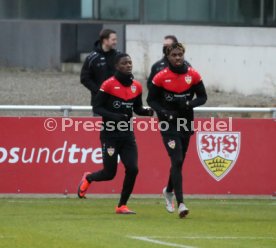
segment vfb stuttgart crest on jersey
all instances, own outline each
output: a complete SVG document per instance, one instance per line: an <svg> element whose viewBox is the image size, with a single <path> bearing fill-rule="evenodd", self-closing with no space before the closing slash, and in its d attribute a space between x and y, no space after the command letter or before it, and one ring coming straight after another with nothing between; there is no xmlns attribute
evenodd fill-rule
<svg viewBox="0 0 276 248"><path fill-rule="evenodd" d="M206 170L215 180L219 181L225 177L233 168L237 160L240 150L241 136L239 132L197 132L197 149L199 157L203 166Z"/></svg>
<svg viewBox="0 0 276 248"><path fill-rule="evenodd" d="M135 93L137 89L138 88L134 85L132 85L131 88L132 93Z"/></svg>
<svg viewBox="0 0 276 248"><path fill-rule="evenodd" d="M185 75L185 80L187 84L191 84L192 80L192 76L188 75L186 77Z"/></svg>

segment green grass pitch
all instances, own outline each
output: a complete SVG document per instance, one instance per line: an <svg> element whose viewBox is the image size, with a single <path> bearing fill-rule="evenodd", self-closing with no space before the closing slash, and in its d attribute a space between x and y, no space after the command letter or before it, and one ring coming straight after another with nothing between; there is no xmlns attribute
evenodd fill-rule
<svg viewBox="0 0 276 248"><path fill-rule="evenodd" d="M213 199L187 199L186 203L190 210L190 214L184 219L179 219L177 213L171 214L167 213L164 207L163 199L142 199L132 198L129 202L129 207L138 213L134 215L117 215L113 212L118 199L93 199L82 200L70 198L58 199L44 199L0 198L0 248L82 248L86 247L97 248L111 247L109 248L139 247L152 248L156 247L209 248L226 248L230 247L245 248L276 248L276 199L266 200L235 200L229 199L225 200Z"/></svg>

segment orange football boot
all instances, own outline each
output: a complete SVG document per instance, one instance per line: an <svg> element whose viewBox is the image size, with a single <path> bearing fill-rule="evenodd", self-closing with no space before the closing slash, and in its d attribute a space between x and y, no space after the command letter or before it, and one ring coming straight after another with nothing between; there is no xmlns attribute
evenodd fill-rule
<svg viewBox="0 0 276 248"><path fill-rule="evenodd" d="M116 214L137 214L135 212L129 209L128 208L126 205L122 205L121 207L116 207Z"/></svg>
<svg viewBox="0 0 276 248"><path fill-rule="evenodd" d="M90 185L91 184L87 181L86 176L89 174L91 174L91 172L85 172L83 175L83 176L79 184L78 189L78 197L81 198L86 198L85 195Z"/></svg>

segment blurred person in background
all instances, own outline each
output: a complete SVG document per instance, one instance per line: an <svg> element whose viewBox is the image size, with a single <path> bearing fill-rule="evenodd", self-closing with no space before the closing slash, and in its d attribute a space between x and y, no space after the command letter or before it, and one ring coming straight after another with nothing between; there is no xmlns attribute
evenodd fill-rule
<svg viewBox="0 0 276 248"><path fill-rule="evenodd" d="M95 97L98 92L101 85L105 80L114 75L115 70L114 63L115 56L120 53L116 50L117 40L117 35L115 31L110 29L105 29L100 32L99 36L99 40L96 41L94 49L86 58L81 70L80 79L81 83L91 92L91 104L93 107Z"/></svg>
<svg viewBox="0 0 276 248"><path fill-rule="evenodd" d="M159 72L153 79L149 92L147 100L149 105L156 111L161 127L161 133L165 147L170 158L171 166L167 186L163 188L163 195L165 199L167 212L172 213L175 211L174 204L174 195L175 195L178 207L179 218L183 218L190 212L184 203L182 184L182 169L191 136L193 133L192 126L192 122L194 118L194 113L193 108L204 104L207 100L207 94L203 82L199 73L194 69L186 64L184 59L185 49L181 43L174 43L165 49L165 55L168 62L168 67ZM168 126L162 130L161 122L165 122ZM180 120L187 124L180 126Z"/></svg>

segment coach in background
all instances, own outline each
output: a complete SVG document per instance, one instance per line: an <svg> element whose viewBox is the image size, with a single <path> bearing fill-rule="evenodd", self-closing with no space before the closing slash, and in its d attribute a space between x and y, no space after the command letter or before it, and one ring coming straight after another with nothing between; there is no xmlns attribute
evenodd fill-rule
<svg viewBox="0 0 276 248"><path fill-rule="evenodd" d="M165 53L166 47L178 42L177 38L173 35L168 35L164 37L163 44L163 48L162 52L163 54L163 58L154 63L151 68L151 72L148 78L147 83L147 88L149 89L150 85L151 87L153 77L160 71L167 67L168 66L168 62L166 58ZM191 67L190 63L188 61L184 60L184 63L189 66Z"/></svg>
<svg viewBox="0 0 276 248"><path fill-rule="evenodd" d="M99 40L95 42L95 46L93 51L86 58L81 71L80 80L83 85L91 92L91 104L93 107L95 97L98 92L101 85L104 81L113 75L115 71L114 64L114 60L116 56L119 52L115 49L117 44L117 35L115 31L110 29L105 29L100 32Z"/></svg>
<svg viewBox="0 0 276 248"><path fill-rule="evenodd" d="M179 218L183 218L188 214L189 210L184 204L182 184L182 168L187 150L189 145L190 138L193 133L191 124L194 118L194 113L193 108L204 104L207 100L207 94L203 82L199 73L194 69L185 64L184 59L185 47L180 43L175 43L166 48L165 54L168 61L168 67L159 72L153 79L147 100L149 105L156 111L160 122L163 141L170 158L171 166L167 185L163 190L163 194L165 198L167 211L171 213L175 211L173 198L174 193L177 201ZM161 121L166 125L162 131ZM180 126L180 121L187 124Z"/></svg>

